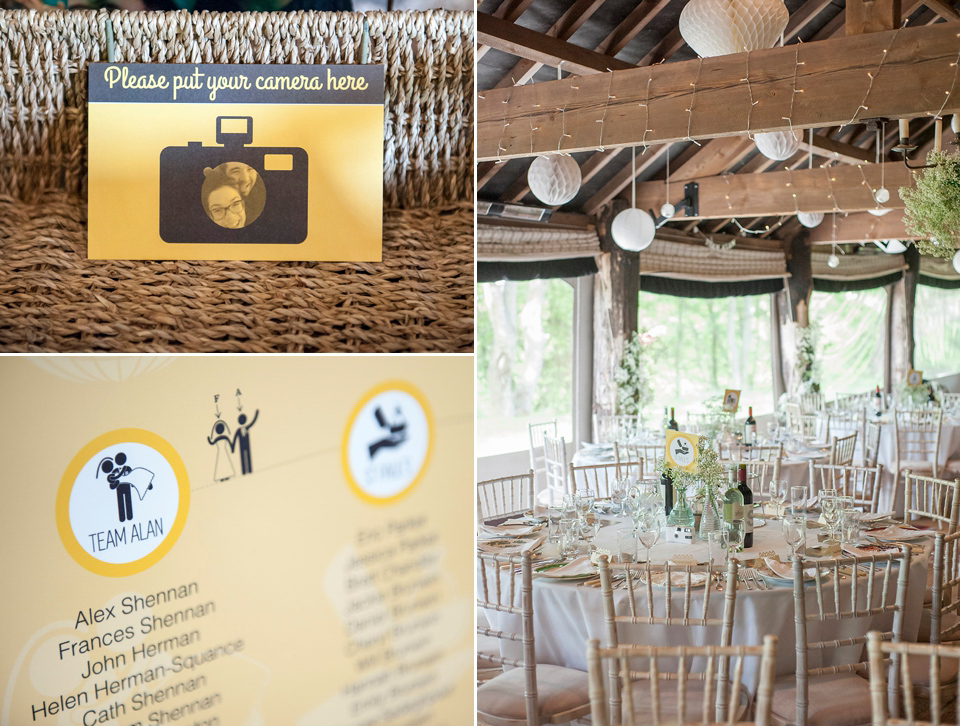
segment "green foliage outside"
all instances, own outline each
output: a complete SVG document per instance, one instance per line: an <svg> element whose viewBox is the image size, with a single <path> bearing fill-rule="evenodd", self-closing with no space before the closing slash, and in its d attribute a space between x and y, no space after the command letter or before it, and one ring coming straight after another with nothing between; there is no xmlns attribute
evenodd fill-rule
<svg viewBox="0 0 960 726"><path fill-rule="evenodd" d="M917 291L915 313L915 352L914 357L915 367L922 372L925 379L960 373L960 290L946 290L919 284Z"/></svg>

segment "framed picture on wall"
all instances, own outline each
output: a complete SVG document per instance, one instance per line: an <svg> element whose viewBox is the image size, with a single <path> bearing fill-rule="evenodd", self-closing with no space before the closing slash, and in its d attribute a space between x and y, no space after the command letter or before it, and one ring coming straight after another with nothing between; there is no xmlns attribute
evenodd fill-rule
<svg viewBox="0 0 960 726"><path fill-rule="evenodd" d="M918 371L911 368L908 371L906 380L909 386L916 386L920 385L923 381L922 371Z"/></svg>

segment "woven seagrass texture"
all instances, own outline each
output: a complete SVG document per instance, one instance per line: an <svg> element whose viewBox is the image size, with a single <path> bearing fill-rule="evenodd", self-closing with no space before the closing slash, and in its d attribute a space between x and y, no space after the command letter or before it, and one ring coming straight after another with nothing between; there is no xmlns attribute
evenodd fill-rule
<svg viewBox="0 0 960 726"><path fill-rule="evenodd" d="M384 263L190 262L87 261L83 256L86 219L75 197L51 190L35 203L20 203L0 195L0 229L9 229L0 249L0 348L12 352L50 351L166 352L175 350L197 352L464 351L473 344L472 283L464 287L462 270L472 268L473 214L468 202L436 209L388 210L384 218Z"/></svg>
<svg viewBox="0 0 960 726"><path fill-rule="evenodd" d="M0 351L250 352L469 352L473 345L473 13L440 11L389 13L169 13L0 11ZM250 63L359 63L364 17L370 28L370 62L386 65L383 263L168 262L117 262L86 260L86 63L106 59L106 18L114 27L117 62Z"/></svg>

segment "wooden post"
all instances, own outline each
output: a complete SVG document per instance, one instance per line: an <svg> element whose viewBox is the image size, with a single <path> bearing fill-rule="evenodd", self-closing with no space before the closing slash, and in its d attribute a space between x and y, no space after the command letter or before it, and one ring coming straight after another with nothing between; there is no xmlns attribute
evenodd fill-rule
<svg viewBox="0 0 960 726"><path fill-rule="evenodd" d="M891 30L899 27L901 20L901 0L847 0L845 23L847 36Z"/></svg>
<svg viewBox="0 0 960 726"><path fill-rule="evenodd" d="M638 330L638 293L640 288L639 263L640 254L623 250L614 243L609 229L616 214L630 206L625 200L615 200L610 209L598 219L598 234L600 238L602 254L598 257L598 272L594 286L594 413L600 415L616 413L616 384L614 380L614 373L620 362L625 343Z"/></svg>
<svg viewBox="0 0 960 726"><path fill-rule="evenodd" d="M904 258L909 268L904 273L905 331L906 358L909 365L912 369L915 363L914 358L915 341L914 332L915 328L914 323L916 292L919 276L920 254L915 245L910 245L904 253Z"/></svg>
<svg viewBox="0 0 960 726"><path fill-rule="evenodd" d="M803 229L789 244L787 251L787 269L791 276L787 281L784 291L778 294L778 306L780 330L780 345L781 373L786 393L795 393L799 384L795 377L795 369L797 357L795 336L792 323L800 327L807 327L809 320L808 310L812 289L811 249L807 244L807 232Z"/></svg>

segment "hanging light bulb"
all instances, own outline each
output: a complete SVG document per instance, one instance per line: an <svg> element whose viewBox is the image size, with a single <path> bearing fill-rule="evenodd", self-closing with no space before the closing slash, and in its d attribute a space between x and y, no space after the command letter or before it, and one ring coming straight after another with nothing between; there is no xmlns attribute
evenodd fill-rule
<svg viewBox="0 0 960 726"><path fill-rule="evenodd" d="M611 234L615 243L622 249L639 252L650 246L655 236L656 224L652 217L644 211L636 208L636 186L635 147L632 147L632 174L631 189L632 195L631 208L621 211L614 219L611 226Z"/></svg>
<svg viewBox="0 0 960 726"><path fill-rule="evenodd" d="M889 201L890 196L889 190L888 190L882 186L874 192L874 198L879 204L883 204Z"/></svg>
<svg viewBox="0 0 960 726"><path fill-rule="evenodd" d="M828 258L827 263L830 268L835 268L839 266L840 261L838 257L834 251Z"/></svg>
<svg viewBox="0 0 960 726"><path fill-rule="evenodd" d="M668 143L666 153L666 181L665 185L666 201L660 208L660 212L661 216L667 219L672 219L676 212L676 208L670 201L670 195L669 191L670 187L670 145Z"/></svg>

